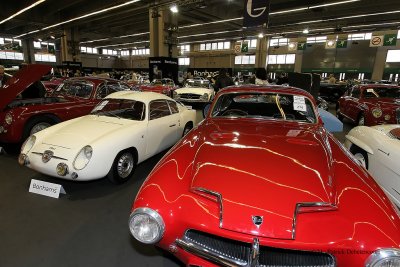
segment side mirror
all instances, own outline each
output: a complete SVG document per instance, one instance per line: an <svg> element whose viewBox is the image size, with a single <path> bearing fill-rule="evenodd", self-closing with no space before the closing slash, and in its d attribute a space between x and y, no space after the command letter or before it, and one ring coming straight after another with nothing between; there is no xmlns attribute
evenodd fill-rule
<svg viewBox="0 0 400 267"><path fill-rule="evenodd" d="M209 103L207 104L203 107L202 114L203 112L203 118L205 118L206 117L211 106L211 104Z"/></svg>

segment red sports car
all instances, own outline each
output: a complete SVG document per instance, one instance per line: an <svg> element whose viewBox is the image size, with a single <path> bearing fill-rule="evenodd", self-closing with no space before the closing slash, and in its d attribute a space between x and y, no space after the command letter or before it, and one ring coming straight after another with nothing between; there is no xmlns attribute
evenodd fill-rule
<svg viewBox="0 0 400 267"><path fill-rule="evenodd" d="M371 126L381 124L396 124L400 123L400 86L395 86L383 84L364 84L355 86L347 92L338 101L336 108L337 117L340 119L347 118L359 125Z"/></svg>
<svg viewBox="0 0 400 267"><path fill-rule="evenodd" d="M154 244L172 253L189 266L400 266L400 220L399 213L370 175L334 137L324 128L311 95L303 90L290 87L273 86L263 87L249 86L224 88L216 96L205 119L168 152L152 171L142 186L132 206L129 222L130 231L135 238L144 244Z"/></svg>
<svg viewBox="0 0 400 267"><path fill-rule="evenodd" d="M50 71L51 66L45 65L27 65L12 77L0 91L0 143L17 143L23 141L30 135L58 122L74 118L88 114L101 99L112 92L131 89L128 85L112 79L83 77L67 79L62 83L48 96L43 84L39 81L41 77Z"/></svg>
<svg viewBox="0 0 400 267"><path fill-rule="evenodd" d="M157 79L153 80L150 84L144 84L139 86L139 90L144 91L149 91L164 94L168 96L172 97L173 93L174 90L178 88L175 84L173 80L168 78L165 78L161 79Z"/></svg>

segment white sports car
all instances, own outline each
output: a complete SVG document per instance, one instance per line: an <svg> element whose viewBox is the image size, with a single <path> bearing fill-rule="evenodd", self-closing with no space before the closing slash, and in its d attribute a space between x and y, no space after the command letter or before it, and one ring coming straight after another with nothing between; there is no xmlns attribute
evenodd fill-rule
<svg viewBox="0 0 400 267"><path fill-rule="evenodd" d="M191 110L164 95L151 92L141 92L123 91L109 95L92 110L91 114L61 123L34 134L23 144L19 158L19 163L44 174L60 178L81 181L97 179L107 176L113 183L122 183L131 177L137 164L172 146L184 135L194 127L196 115L195 110Z"/></svg>
<svg viewBox="0 0 400 267"><path fill-rule="evenodd" d="M352 129L346 136L345 145L351 152L371 174L386 193L399 208L400 206L400 125L380 125L371 127L359 126Z"/></svg>
<svg viewBox="0 0 400 267"><path fill-rule="evenodd" d="M200 80L198 81L194 80L190 80L185 83L185 87L177 89L173 91L173 98L178 101L196 103L205 103L209 102L214 98L215 92L208 80Z"/></svg>

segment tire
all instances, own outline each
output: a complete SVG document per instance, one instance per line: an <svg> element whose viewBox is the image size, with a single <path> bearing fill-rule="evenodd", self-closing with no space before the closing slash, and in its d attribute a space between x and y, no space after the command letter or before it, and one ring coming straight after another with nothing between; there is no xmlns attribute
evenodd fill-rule
<svg viewBox="0 0 400 267"><path fill-rule="evenodd" d="M186 124L183 131L182 137L184 137L193 127L193 123L191 122L190 122L186 123Z"/></svg>
<svg viewBox="0 0 400 267"><path fill-rule="evenodd" d="M343 115L340 114L340 107L338 103L336 106L336 117L341 121L343 121L344 118Z"/></svg>
<svg viewBox="0 0 400 267"><path fill-rule="evenodd" d="M137 164L137 158L135 153L134 153L130 150L124 150L120 152L119 152L115 159L114 160L113 164L108 174L107 173L107 177L112 183L117 184L121 184L129 180L132 176L136 168Z"/></svg>
<svg viewBox="0 0 400 267"><path fill-rule="evenodd" d="M362 113L360 113L357 120L357 125L360 126L364 126L365 124L365 115Z"/></svg>
<svg viewBox="0 0 400 267"><path fill-rule="evenodd" d="M350 151L361 164L361 165L367 169L368 169L368 154L366 151L355 145L352 145L350 149Z"/></svg>
<svg viewBox="0 0 400 267"><path fill-rule="evenodd" d="M27 122L24 128L23 138L24 139L20 141L25 141L29 136L40 131L53 125L57 123L58 121L48 116L39 116L31 119Z"/></svg>

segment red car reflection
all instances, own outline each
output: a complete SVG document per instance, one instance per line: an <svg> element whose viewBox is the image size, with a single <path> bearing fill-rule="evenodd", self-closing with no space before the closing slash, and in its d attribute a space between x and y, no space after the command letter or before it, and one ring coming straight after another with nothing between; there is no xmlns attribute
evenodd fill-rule
<svg viewBox="0 0 400 267"><path fill-rule="evenodd" d="M161 79L157 79L153 80L150 84L144 84L139 86L139 90L142 91L149 91L164 94L171 97L173 96L173 91L179 87L175 85L175 84L173 80L168 78L165 78Z"/></svg>

